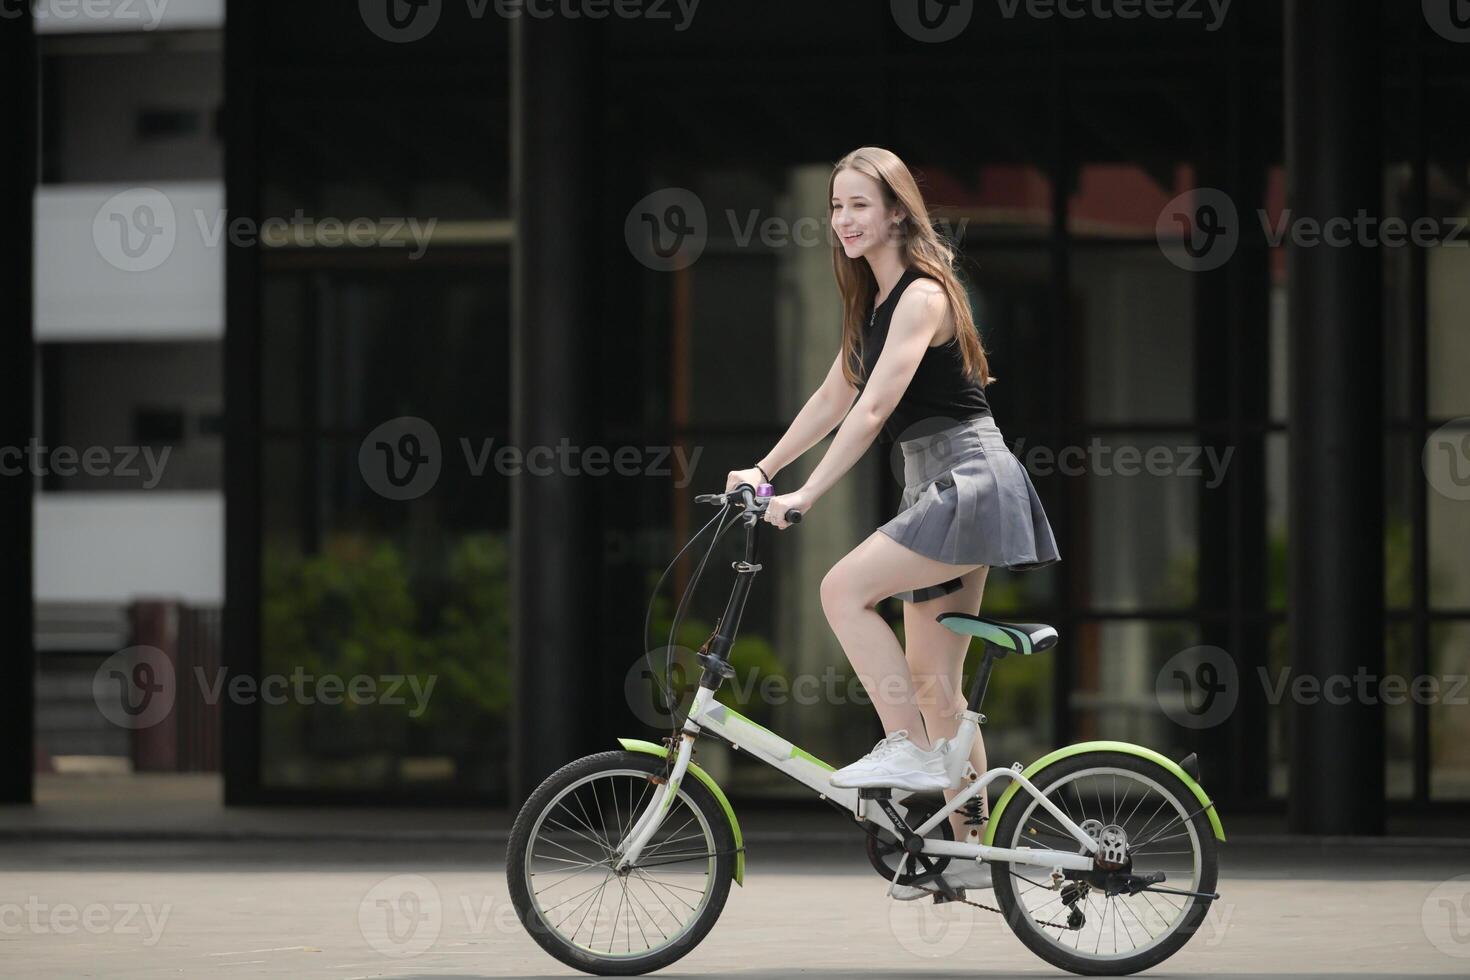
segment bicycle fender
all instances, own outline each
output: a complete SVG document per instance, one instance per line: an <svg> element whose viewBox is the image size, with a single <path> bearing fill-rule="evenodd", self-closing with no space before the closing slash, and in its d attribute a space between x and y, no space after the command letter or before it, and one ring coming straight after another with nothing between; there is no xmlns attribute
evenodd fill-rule
<svg viewBox="0 0 1470 980"><path fill-rule="evenodd" d="M734 875L735 882L743 887L744 855L742 834L732 806L722 789L706 771L691 760L686 772L691 774L709 790L721 806L729 822L735 844L737 848ZM624 750L664 757L669 754L667 746L639 739L619 737L618 742Z"/></svg>
<svg viewBox="0 0 1470 980"><path fill-rule="evenodd" d="M1192 793L1207 813L1216 838L1222 842L1226 839L1220 819L1212 802L1199 783L1174 761L1152 749L1130 743L1115 741L1090 741L1075 744L1058 749L1037 760L1024 769L1022 774L1029 780L1047 766L1070 757L1087 752L1115 752L1133 755L1155 763L1178 778ZM991 846L1001 814L1008 803L1021 789L1020 784L1012 780L991 812L987 822L984 843Z"/></svg>

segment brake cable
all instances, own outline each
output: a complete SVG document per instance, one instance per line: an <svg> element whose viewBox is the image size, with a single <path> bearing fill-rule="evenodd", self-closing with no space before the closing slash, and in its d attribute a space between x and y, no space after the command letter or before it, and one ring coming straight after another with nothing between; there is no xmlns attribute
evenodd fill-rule
<svg viewBox="0 0 1470 980"><path fill-rule="evenodd" d="M710 526L722 521L734 508L728 499L719 512L693 535L674 557L661 575L654 587L646 614L643 633L644 657L649 673L657 683L665 711L674 717L677 704L664 680L654 670L650 655L649 643L652 614L659 590L669 573L684 554ZM702 575L706 563L720 540L737 523L732 521L717 528L708 548L676 608L671 626L669 642L666 648L666 674L672 676L673 641L690 596ZM676 731L682 724L675 724Z"/></svg>

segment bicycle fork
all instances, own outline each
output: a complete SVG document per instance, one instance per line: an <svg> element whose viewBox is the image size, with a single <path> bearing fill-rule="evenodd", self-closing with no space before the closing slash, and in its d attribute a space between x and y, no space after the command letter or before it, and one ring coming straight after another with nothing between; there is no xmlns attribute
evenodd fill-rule
<svg viewBox="0 0 1470 980"><path fill-rule="evenodd" d="M713 689L700 687L681 735L679 746L667 778L662 781L654 795L625 837L619 842L614 852L616 859L612 869L618 873L625 873L637 862L643 848L661 824L677 794L682 780L689 766L694 741L700 729L692 719L698 718L713 696Z"/></svg>

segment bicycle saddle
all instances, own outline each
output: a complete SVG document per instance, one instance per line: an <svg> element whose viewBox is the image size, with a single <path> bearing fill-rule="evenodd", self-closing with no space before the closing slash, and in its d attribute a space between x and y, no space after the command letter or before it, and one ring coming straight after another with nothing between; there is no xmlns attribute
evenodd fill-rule
<svg viewBox="0 0 1470 980"><path fill-rule="evenodd" d="M960 613L942 613L937 618L938 622L956 633L979 637L1003 649L1026 655L1048 649L1056 645L1059 637L1054 627L1044 624L1006 623Z"/></svg>

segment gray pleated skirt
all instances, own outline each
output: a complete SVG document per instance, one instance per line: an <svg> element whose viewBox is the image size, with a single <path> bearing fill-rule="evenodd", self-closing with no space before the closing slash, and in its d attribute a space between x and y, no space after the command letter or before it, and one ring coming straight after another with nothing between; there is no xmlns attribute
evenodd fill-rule
<svg viewBox="0 0 1470 980"><path fill-rule="evenodd" d="M1061 560L1045 511L1024 466L1009 449L992 416L959 422L935 433L901 441L905 485L898 514L878 529L899 543L937 561L960 565L983 565L1019 570L1038 569ZM896 594L903 601L920 602L952 593L962 587L958 577L933 585Z"/></svg>

